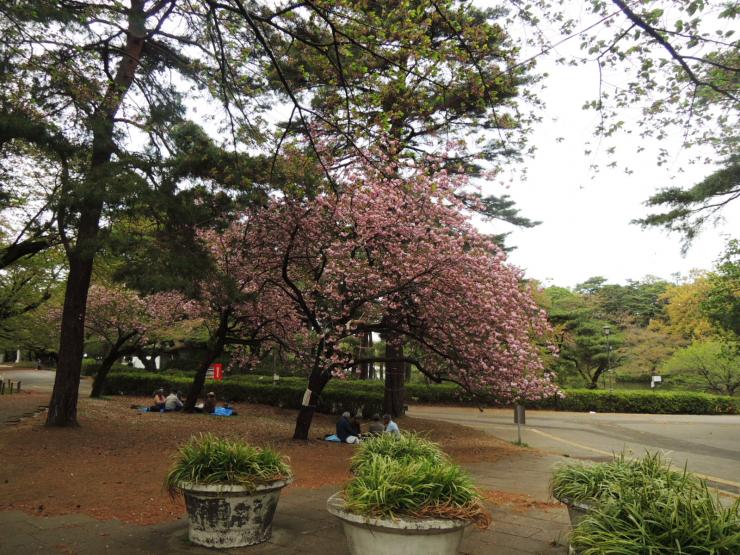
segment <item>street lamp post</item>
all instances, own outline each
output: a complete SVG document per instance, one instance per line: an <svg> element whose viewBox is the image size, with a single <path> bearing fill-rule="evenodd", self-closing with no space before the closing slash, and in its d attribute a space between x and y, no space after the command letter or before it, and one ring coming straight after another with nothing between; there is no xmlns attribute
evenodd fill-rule
<svg viewBox="0 0 740 555"><path fill-rule="evenodd" d="M606 337L607 343L607 374L609 378L609 383L610 393L613 392L613 376L611 375L610 360L610 353L611 349L610 342L611 328L606 324L603 328L603 332Z"/></svg>

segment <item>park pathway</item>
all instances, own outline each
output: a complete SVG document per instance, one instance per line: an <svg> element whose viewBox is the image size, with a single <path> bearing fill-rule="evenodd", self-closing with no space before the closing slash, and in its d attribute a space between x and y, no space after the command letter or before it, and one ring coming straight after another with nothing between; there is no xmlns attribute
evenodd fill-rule
<svg viewBox="0 0 740 555"><path fill-rule="evenodd" d="M522 449L521 452L492 463L465 464L483 490L493 493L497 503L489 503L493 517L493 525L486 532L468 528L459 555L509 554L514 555L564 555L567 551L568 516L564 507L548 499L547 484L551 467L562 458L542 454L532 449ZM80 555L179 554L206 555L215 551L190 545L187 539L187 523L183 520L151 526L138 526L115 521L99 521L80 515L49 517L32 516L18 511L0 512L0 529L7 531L0 536L0 555L10 555L59 553ZM275 517L272 540L261 545L224 551L236 555L348 555L348 549L339 522L325 510L326 500L337 488L315 489L288 488L282 497Z"/></svg>

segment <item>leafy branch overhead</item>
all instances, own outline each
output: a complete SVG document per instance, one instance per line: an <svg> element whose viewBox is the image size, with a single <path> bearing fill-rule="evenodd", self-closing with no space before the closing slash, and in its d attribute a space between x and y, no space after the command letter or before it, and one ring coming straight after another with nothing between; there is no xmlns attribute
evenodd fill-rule
<svg viewBox="0 0 740 555"><path fill-rule="evenodd" d="M651 214L634 222L646 227L652 226L662 227L670 231L677 232L683 237L683 251L686 251L705 225L713 223L721 217L721 210L733 201L740 198L740 156L734 156L725 163L725 167L716 171L700 182L687 189L677 187L665 188L649 198L646 205L653 208L664 207L668 211Z"/></svg>

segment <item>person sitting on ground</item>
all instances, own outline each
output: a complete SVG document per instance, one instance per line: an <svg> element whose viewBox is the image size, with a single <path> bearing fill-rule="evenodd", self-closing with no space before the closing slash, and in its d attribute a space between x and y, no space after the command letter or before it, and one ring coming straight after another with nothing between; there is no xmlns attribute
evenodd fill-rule
<svg viewBox="0 0 740 555"><path fill-rule="evenodd" d="M344 412L336 424L336 434L340 440L340 441L353 444L359 441L359 438L355 435L350 422L350 412Z"/></svg>
<svg viewBox="0 0 740 555"><path fill-rule="evenodd" d="M361 437L361 424L359 420L356 416L352 416L350 419L350 424L353 432L352 436L353 435L357 437Z"/></svg>
<svg viewBox="0 0 740 555"><path fill-rule="evenodd" d="M180 398L179 392L172 390L165 400L165 405L164 409L166 412L173 411L180 411L183 407L183 403Z"/></svg>
<svg viewBox="0 0 740 555"><path fill-rule="evenodd" d="M380 415L376 413L377 414L373 414L371 423L369 425L368 434L372 436L376 436L381 434L385 431L385 427L381 421Z"/></svg>
<svg viewBox="0 0 740 555"><path fill-rule="evenodd" d="M400 435L400 430L398 426L392 419L391 414L383 414L383 422L385 426L385 433L392 433L396 435Z"/></svg>
<svg viewBox="0 0 740 555"><path fill-rule="evenodd" d="M154 405L148 409L151 412L159 412L165 409L166 399L164 394L164 390L160 388L155 392L154 397Z"/></svg>
<svg viewBox="0 0 740 555"><path fill-rule="evenodd" d="M216 398L214 392L208 392L204 403L202 408L202 412L207 414L211 414L215 411L216 407Z"/></svg>

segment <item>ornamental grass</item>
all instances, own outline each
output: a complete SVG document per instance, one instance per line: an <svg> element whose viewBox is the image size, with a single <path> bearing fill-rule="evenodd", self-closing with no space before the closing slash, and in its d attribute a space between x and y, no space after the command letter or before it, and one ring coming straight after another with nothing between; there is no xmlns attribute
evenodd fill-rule
<svg viewBox="0 0 740 555"><path fill-rule="evenodd" d="M642 488L658 484L671 489L677 489L698 484L699 480L688 472L678 472L671 469L669 464L660 453L647 453L642 459L630 460L622 452L609 462L595 464L573 463L556 467L550 483L550 489L554 498L577 502L593 502L610 497L618 496L623 487Z"/></svg>
<svg viewBox="0 0 740 555"><path fill-rule="evenodd" d="M438 444L412 433L406 432L400 435L390 434L382 434L361 442L351 460L351 471L355 473L372 459L372 455L382 455L397 460L405 460L426 459L439 462L446 461L447 457Z"/></svg>
<svg viewBox="0 0 740 555"><path fill-rule="evenodd" d="M285 480L291 478L291 469L285 458L274 450L252 446L242 441L222 438L207 433L195 436L179 447L174 463L166 477L165 484L171 495L176 495L181 492L182 483L201 484L241 485L253 490L256 486L280 480Z"/></svg>
<svg viewBox="0 0 740 555"><path fill-rule="evenodd" d="M397 438L389 434L365 441L351 463L355 477L344 487L344 497L347 510L355 513L382 518L395 518L399 517L425 519L431 518L463 520L471 521L480 528L486 528L490 523L490 515L482 505L482 497L467 474L457 465L451 462L436 444L412 434L404 434Z"/></svg>
<svg viewBox="0 0 740 555"><path fill-rule="evenodd" d="M717 495L712 494L704 481L685 471L679 472L671 469L669 463L659 454L648 454L644 458L634 461L626 460L623 454L610 463L586 466L576 464L558 468L551 484L553 493L557 498L589 503L591 507L573 531L570 541L577 553L584 555L611 554L632 555L645 554L660 555L677 554L696 555L700 554L733 555L740 553L740 499L728 507L722 505Z"/></svg>

